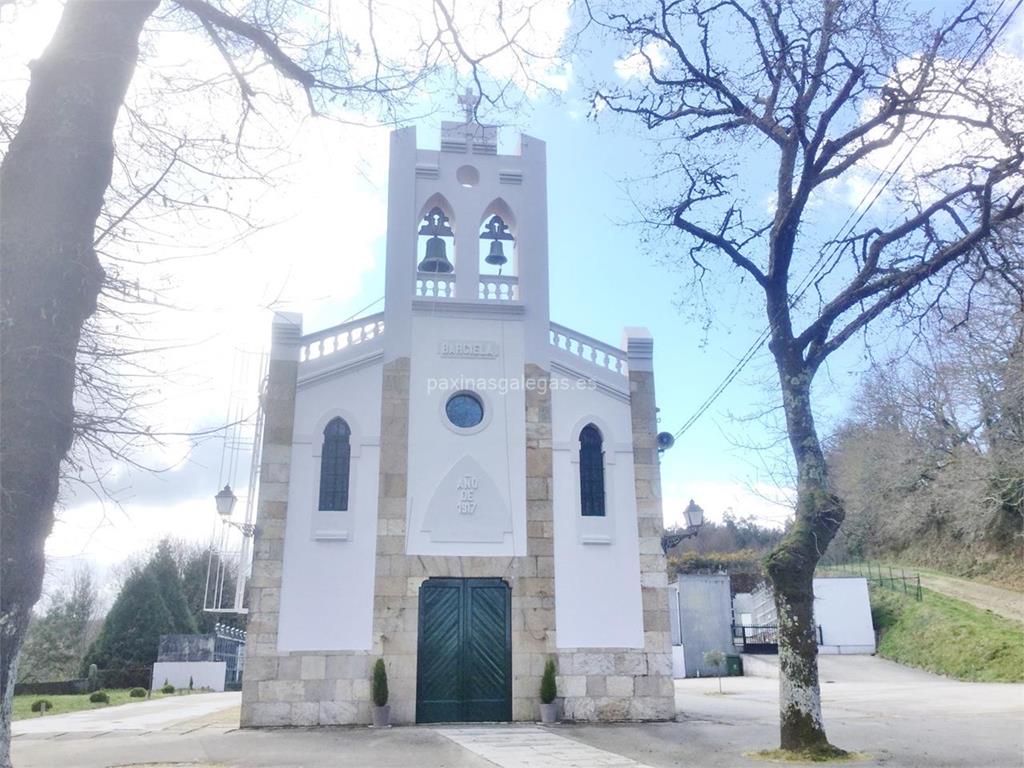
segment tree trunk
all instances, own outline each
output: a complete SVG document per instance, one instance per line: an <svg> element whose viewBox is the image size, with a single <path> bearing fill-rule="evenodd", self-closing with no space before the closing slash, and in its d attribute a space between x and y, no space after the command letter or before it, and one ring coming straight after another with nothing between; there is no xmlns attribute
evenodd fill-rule
<svg viewBox="0 0 1024 768"><path fill-rule="evenodd" d="M841 524L844 514L841 501L828 490L827 469L810 407L810 385L813 374L798 353L773 348L781 385L789 438L798 470L796 516L792 528L765 562L773 588L779 628L780 700L780 745L782 749L831 754L842 752L829 744L822 721L820 691L817 664L817 631L813 615L813 575L817 564Z"/></svg>
<svg viewBox="0 0 1024 768"><path fill-rule="evenodd" d="M138 43L144 22L158 6L158 0L69 0L47 51L32 64L24 118L0 168L0 424L0 586L0 692L0 768L10 766L10 717L17 658L33 604L39 599L44 569L44 545L53 523L60 466L72 443L75 357L82 326L94 311L104 275L92 245L97 217L112 173L114 126L138 58Z"/></svg>

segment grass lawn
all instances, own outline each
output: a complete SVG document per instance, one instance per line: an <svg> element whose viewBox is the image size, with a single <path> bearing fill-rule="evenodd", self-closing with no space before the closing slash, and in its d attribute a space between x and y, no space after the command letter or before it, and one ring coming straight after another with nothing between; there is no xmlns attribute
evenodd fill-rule
<svg viewBox="0 0 1024 768"><path fill-rule="evenodd" d="M877 652L883 657L961 680L989 682L1024 682L1024 624L1009 620L961 601L923 589L923 600L919 602L900 592L878 587L871 587L871 608L875 628L882 633Z"/></svg>
<svg viewBox="0 0 1024 768"><path fill-rule="evenodd" d="M146 701L146 698L130 698L128 689L104 689L108 695L110 700L108 704L89 702L89 693L72 695L39 695L31 694L14 696L12 718L16 720L34 717L41 717L40 713L32 712L30 708L33 702L40 699L45 699L53 705L52 709L48 710L44 716L48 716L92 709L98 709L121 704ZM188 690L171 694L164 694L158 691L150 693L152 699L178 695L188 695ZM195 690L199 693L204 691Z"/></svg>

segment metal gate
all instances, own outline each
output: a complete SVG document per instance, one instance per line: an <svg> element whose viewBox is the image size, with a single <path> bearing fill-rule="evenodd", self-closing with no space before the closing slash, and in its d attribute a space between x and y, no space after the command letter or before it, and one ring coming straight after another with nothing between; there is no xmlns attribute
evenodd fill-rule
<svg viewBox="0 0 1024 768"><path fill-rule="evenodd" d="M430 578L421 587L419 597L419 618L416 719L417 723L511 721L511 629L510 618L511 592L507 583L500 579Z"/></svg>

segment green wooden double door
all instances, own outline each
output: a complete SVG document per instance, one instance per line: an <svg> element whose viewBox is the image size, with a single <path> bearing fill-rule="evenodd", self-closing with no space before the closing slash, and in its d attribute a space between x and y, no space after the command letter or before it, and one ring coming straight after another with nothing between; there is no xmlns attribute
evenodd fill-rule
<svg viewBox="0 0 1024 768"><path fill-rule="evenodd" d="M511 638L510 610L511 592L508 584L500 579L430 578L422 584L419 595L419 626L418 630L416 719L418 723L510 721L512 712Z"/></svg>

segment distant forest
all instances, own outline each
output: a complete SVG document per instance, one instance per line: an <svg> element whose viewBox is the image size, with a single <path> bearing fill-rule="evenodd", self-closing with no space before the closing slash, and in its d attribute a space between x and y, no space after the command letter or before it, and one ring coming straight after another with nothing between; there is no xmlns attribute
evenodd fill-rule
<svg viewBox="0 0 1024 768"><path fill-rule="evenodd" d="M847 507L847 519L829 554L836 558L892 559L1024 587L1024 342L1024 317L1020 296L1011 291L975 297L966 321L954 327L937 318L925 326L917 344L907 353L877 362L863 379L851 413L830 440L828 451L832 483Z"/></svg>

